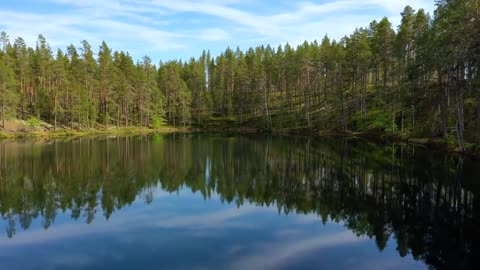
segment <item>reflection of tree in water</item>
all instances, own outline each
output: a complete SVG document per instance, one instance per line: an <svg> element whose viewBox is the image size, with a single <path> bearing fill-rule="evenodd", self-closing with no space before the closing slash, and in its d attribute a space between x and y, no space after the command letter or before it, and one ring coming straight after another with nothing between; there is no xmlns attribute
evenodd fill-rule
<svg viewBox="0 0 480 270"><path fill-rule="evenodd" d="M225 202L241 205L246 201L259 205L276 205L282 213L315 213L325 222L329 219L340 222L359 235L367 235L374 238L380 250L384 249L389 238L395 237L399 254L404 256L410 252L416 258L424 261L433 268L444 269L469 268L478 256L480 203L478 198L480 173L475 162L405 147L391 146L380 147L343 140L292 138L260 138L186 135L98 139L83 139L67 142L52 141L47 144L23 143L0 144L0 213L7 223L7 236L12 237L18 226L27 230L34 219L41 218L45 229L53 225L57 212L69 210L73 219L83 219L89 224L100 211L108 219L113 212L140 198L149 204L153 199L153 193L159 183L165 191L174 192L185 186L207 198L217 192Z"/></svg>

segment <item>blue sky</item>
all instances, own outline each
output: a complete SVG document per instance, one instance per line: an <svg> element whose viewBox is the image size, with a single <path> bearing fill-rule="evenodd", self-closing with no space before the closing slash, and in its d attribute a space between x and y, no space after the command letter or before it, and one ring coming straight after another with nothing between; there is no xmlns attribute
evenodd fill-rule
<svg viewBox="0 0 480 270"><path fill-rule="evenodd" d="M29 46L34 46L38 34L43 34L53 49L67 47L70 43L79 46L81 41L85 39L96 49L104 39L112 49L129 51L135 59L139 59L144 55L150 55L154 61L176 59L188 59L193 56L199 56L204 49L210 50L214 56L227 47L246 49L251 46L270 44L276 46L287 42L296 45L305 41L321 40L324 35L337 39L349 34L357 27L366 26L373 20L387 16L396 28L400 21L400 13L407 4L417 10L421 8L433 14L435 0L315 0L305 1L283 0L120 0L0 0L0 30L8 33L12 42L19 36L23 37Z"/></svg>

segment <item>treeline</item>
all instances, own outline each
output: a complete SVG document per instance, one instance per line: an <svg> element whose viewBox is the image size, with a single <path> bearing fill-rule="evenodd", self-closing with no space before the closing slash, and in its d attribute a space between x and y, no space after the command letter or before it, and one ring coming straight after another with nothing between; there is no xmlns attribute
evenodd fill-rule
<svg viewBox="0 0 480 270"><path fill-rule="evenodd" d="M444 0L438 2L433 18L422 10L415 11L408 5L402 13L401 24L395 30L387 18L372 23L337 41L324 37L322 41L307 42L294 48L288 44L276 47L262 46L245 51L228 49L217 57L213 57L207 52L188 61L168 61L155 67L147 56L137 63L125 52L112 52L106 43L102 44L96 58L90 45L84 40L79 50L72 45L64 52L59 50L54 58L44 37L40 35L35 49L27 47L20 37L11 45L6 34L2 34L2 51L0 55L2 120L6 116L22 118L33 115L51 123L81 128L97 124L122 126L135 125L141 126L178 125L212 126L217 125L258 127L269 129L304 127L321 129L383 132L422 137L441 137L458 142L461 148L465 149L465 142L480 143L480 0Z"/></svg>
<svg viewBox="0 0 480 270"><path fill-rule="evenodd" d="M96 123L123 125L136 125L143 126L160 121L163 114L163 99L157 83L157 70L148 57L144 57L140 62L135 63L130 55L124 52L113 52L104 41L101 46L96 58L91 46L87 41L82 41L81 46L78 50L74 45L69 45L65 53L59 49L54 57L51 49L43 35L39 36L35 49L26 46L25 41L21 38L17 38L12 46L6 33L2 32L1 36L2 48L0 55L0 77L2 124L5 125L5 118L9 117L25 119L32 116L42 119L54 125L61 124L75 128L94 127Z"/></svg>

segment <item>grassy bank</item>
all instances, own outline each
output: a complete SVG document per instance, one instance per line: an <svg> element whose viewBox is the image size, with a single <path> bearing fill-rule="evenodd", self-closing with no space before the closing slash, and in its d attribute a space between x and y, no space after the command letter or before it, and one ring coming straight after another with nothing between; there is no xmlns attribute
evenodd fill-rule
<svg viewBox="0 0 480 270"><path fill-rule="evenodd" d="M143 128L137 127L125 127L126 128L92 129L75 130L67 129L50 130L28 131L9 131L11 132L0 131L0 139L30 138L53 138L76 137L96 136L119 135L127 135L156 134L167 133L180 132L184 132L189 130L185 128L165 127L155 129L144 127Z"/></svg>

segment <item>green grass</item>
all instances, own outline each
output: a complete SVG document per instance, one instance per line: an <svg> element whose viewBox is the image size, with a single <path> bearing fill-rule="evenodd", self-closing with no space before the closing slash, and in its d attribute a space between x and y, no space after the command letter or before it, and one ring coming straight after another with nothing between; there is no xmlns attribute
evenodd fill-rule
<svg viewBox="0 0 480 270"><path fill-rule="evenodd" d="M10 135L12 134L5 133L0 131L0 139L6 139L14 137L15 136Z"/></svg>
<svg viewBox="0 0 480 270"><path fill-rule="evenodd" d="M91 129L79 130L61 129L53 131L42 131L20 132L16 132L10 133L0 132L0 139L17 138L52 138L75 137L93 136L100 135L125 135L148 134L154 133L158 134L163 133L184 132L189 130L185 128L177 128L165 126L166 127L162 127L154 129L145 127L130 127L115 129Z"/></svg>

